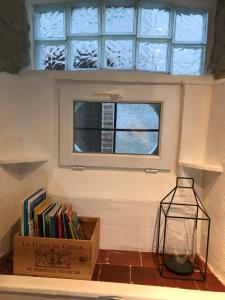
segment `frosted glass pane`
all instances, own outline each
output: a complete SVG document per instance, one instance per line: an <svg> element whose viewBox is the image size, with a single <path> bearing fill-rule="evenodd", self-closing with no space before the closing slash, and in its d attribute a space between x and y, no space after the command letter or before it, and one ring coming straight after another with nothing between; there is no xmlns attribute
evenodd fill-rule
<svg viewBox="0 0 225 300"><path fill-rule="evenodd" d="M97 68L98 66L98 41L96 40L75 40L71 42L71 69L78 69Z"/></svg>
<svg viewBox="0 0 225 300"><path fill-rule="evenodd" d="M38 55L39 59L37 68L43 70L64 70L65 68L65 45L42 45L38 47L39 54L38 52Z"/></svg>
<svg viewBox="0 0 225 300"><path fill-rule="evenodd" d="M191 42L201 42L205 40L205 34L204 29L205 23L205 19L203 14L193 13L177 13L176 18L176 20L175 41L180 42L190 41Z"/></svg>
<svg viewBox="0 0 225 300"><path fill-rule="evenodd" d="M144 42L140 42L139 44L138 61L138 68L140 69L147 70L155 72L166 72L167 54L168 45L164 43L159 44L153 43Z"/></svg>
<svg viewBox="0 0 225 300"><path fill-rule="evenodd" d="M133 41L131 40L106 40L105 43L105 66L107 67L118 68L123 69L132 68L133 47Z"/></svg>
<svg viewBox="0 0 225 300"><path fill-rule="evenodd" d="M124 129L158 129L159 127L159 120L160 104L119 104L118 102L117 109L117 128Z"/></svg>
<svg viewBox="0 0 225 300"><path fill-rule="evenodd" d="M36 25L36 32L37 38L44 39L63 38L65 34L64 23L64 12L59 10L50 10L52 11L41 12L37 14L35 27Z"/></svg>
<svg viewBox="0 0 225 300"><path fill-rule="evenodd" d="M198 48L197 49L183 48L176 48L174 49L173 60L173 64L172 71L173 69L173 74L178 75L201 75L201 65L203 50Z"/></svg>
<svg viewBox="0 0 225 300"><path fill-rule="evenodd" d="M75 34L90 33L88 34L98 33L98 8L92 7L83 7L79 8L76 8L72 10L72 14L71 21L72 22L71 27L71 33Z"/></svg>
<svg viewBox="0 0 225 300"><path fill-rule="evenodd" d="M158 133L156 132L117 132L116 135L116 153L120 153L139 154L157 154L158 138Z"/></svg>
<svg viewBox="0 0 225 300"><path fill-rule="evenodd" d="M133 31L134 17L134 7L124 7L120 6L122 7L106 7L105 12L105 32L108 33L132 33Z"/></svg>
<svg viewBox="0 0 225 300"><path fill-rule="evenodd" d="M170 13L168 10L164 9L155 9L143 8L141 9L140 30L140 35L143 36L154 36L158 37L163 36L167 36L169 35L169 31Z"/></svg>

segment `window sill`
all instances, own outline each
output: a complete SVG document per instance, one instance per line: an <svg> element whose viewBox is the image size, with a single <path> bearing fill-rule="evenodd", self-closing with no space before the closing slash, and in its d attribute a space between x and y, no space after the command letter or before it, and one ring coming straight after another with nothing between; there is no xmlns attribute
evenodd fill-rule
<svg viewBox="0 0 225 300"><path fill-rule="evenodd" d="M39 75L49 77L50 79L61 80L91 81L97 81L125 83L129 82L139 84L164 84L179 85L183 84L204 85L212 85L216 83L212 75L198 76L179 76L160 73L153 73L145 71L132 70L126 71L128 70L99 70L81 71L50 71L36 70L26 69L20 72L20 76L29 76L33 75L37 76Z"/></svg>
<svg viewBox="0 0 225 300"><path fill-rule="evenodd" d="M154 286L132 285L123 284L116 283L100 282L80 280L45 278L24 276L6 275L0 275L0 296L6 297L6 292L9 296L9 299L16 299L20 296L17 294L28 295L30 299L37 299L37 294L42 296L43 299L50 299L54 296L69 297L78 297L91 299L110 298L119 299L117 298L126 299L161 300L166 298L168 300L176 300L184 298L184 290L187 295L187 299L202 297L206 300L211 300L212 298L216 300L222 299L222 293L187 290ZM110 297L107 295L114 295Z"/></svg>

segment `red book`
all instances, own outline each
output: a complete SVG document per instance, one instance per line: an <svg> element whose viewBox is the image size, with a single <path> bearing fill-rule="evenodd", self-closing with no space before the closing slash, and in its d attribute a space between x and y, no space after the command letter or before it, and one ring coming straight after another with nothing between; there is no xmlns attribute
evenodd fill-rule
<svg viewBox="0 0 225 300"><path fill-rule="evenodd" d="M60 238L63 238L62 231L62 211L64 207L65 206L61 206L61 207L58 212L57 217L58 234L59 239Z"/></svg>

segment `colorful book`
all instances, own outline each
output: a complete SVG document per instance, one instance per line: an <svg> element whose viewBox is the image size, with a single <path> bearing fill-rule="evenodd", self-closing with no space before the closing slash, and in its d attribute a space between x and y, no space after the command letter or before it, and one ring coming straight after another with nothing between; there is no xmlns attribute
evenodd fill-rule
<svg viewBox="0 0 225 300"><path fill-rule="evenodd" d="M52 206L47 209L43 214L44 224L43 223L44 231L44 236L46 237L50 237L49 222L50 219L49 216L51 213L51 212L55 206L57 204L53 203L52 202Z"/></svg>
<svg viewBox="0 0 225 300"><path fill-rule="evenodd" d="M44 237L44 220L43 220L44 218L43 217L46 211L50 210L49 209L51 210L53 204L51 203L49 203L49 205L47 207L43 208L43 210L38 213L38 236L40 237Z"/></svg>
<svg viewBox="0 0 225 300"><path fill-rule="evenodd" d="M62 205L58 212L57 217L58 234L59 239L60 238L63 238L63 229L62 224L63 226L62 221L62 212L64 208L64 205Z"/></svg>
<svg viewBox="0 0 225 300"><path fill-rule="evenodd" d="M51 211L49 215L49 236L55 238L59 237L58 236L58 232L57 219L58 212L61 208L61 204L59 204L57 203Z"/></svg>
<svg viewBox="0 0 225 300"><path fill-rule="evenodd" d="M40 189L38 190L28 197L26 199L22 200L21 207L21 235L23 236L27 236L29 235L28 224L28 202L30 202L33 198L37 197L37 194L41 192L44 189Z"/></svg>
<svg viewBox="0 0 225 300"><path fill-rule="evenodd" d="M70 204L65 213L68 219L68 222L72 224L72 226L75 238L85 240L85 236L82 229L78 216L76 212L72 206ZM70 230L71 232L71 229Z"/></svg>
<svg viewBox="0 0 225 300"><path fill-rule="evenodd" d="M39 235L39 222L38 224L39 219L38 216L48 207L50 203L50 199L48 198L46 199L39 204L34 208L34 236L38 237Z"/></svg>
<svg viewBox="0 0 225 300"><path fill-rule="evenodd" d="M30 236L34 236L34 211L35 207L45 200L46 198L46 190L42 189L40 189L42 190L31 199L29 200L28 205L28 235Z"/></svg>

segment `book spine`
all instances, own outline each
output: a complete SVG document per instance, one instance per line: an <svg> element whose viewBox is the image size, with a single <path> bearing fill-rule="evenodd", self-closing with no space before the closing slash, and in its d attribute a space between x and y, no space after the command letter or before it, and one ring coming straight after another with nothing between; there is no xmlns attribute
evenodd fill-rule
<svg viewBox="0 0 225 300"><path fill-rule="evenodd" d="M69 223L69 227L72 238L72 239L76 239L73 229L73 225L70 221Z"/></svg>
<svg viewBox="0 0 225 300"><path fill-rule="evenodd" d="M61 213L59 214L58 215L57 221L59 222L57 222L58 226L58 237L60 238L64 237L62 235L62 217Z"/></svg>
<svg viewBox="0 0 225 300"><path fill-rule="evenodd" d="M24 236L24 201L22 201L21 208L21 236Z"/></svg>

